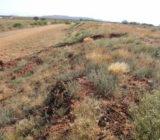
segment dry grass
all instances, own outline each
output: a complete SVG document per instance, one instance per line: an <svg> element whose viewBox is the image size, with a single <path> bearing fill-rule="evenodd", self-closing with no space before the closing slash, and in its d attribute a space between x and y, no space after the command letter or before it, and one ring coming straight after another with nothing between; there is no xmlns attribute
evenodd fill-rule
<svg viewBox="0 0 160 140"><path fill-rule="evenodd" d="M68 139L73 140L77 139L81 140L85 139L86 140L96 140L97 138L97 133L99 129L98 128L98 120L100 116L100 112L99 103L97 100L88 98L79 104L78 107L75 108L73 112L74 113L76 117L75 122L73 126L71 126L71 132L68 137Z"/></svg>
<svg viewBox="0 0 160 140"><path fill-rule="evenodd" d="M13 26L15 23L19 23L23 25L24 28L28 28L32 26L29 25L34 21L31 19L0 19L0 32L9 31L9 30L13 30L18 29L13 27Z"/></svg>
<svg viewBox="0 0 160 140"><path fill-rule="evenodd" d="M105 48L99 48L92 51L92 52L86 55L86 58L89 60L93 61L94 63L98 63L109 62L107 63L112 62L112 57L107 53Z"/></svg>
<svg viewBox="0 0 160 140"><path fill-rule="evenodd" d="M60 40L64 40L63 39L65 35L65 31L61 31L69 26L62 24L60 25L50 25L43 27L39 27L32 29L24 29L20 31L11 31L7 33L2 33L0 34L5 34L6 37L2 38L0 38L0 42L1 46L0 45L1 50L0 55L0 59L6 61L27 55L28 55L41 50L55 44ZM55 33L56 31L56 35Z"/></svg>
<svg viewBox="0 0 160 140"><path fill-rule="evenodd" d="M144 53L141 53L137 55L137 59L135 60L137 64L137 65L139 68L144 67L148 67L152 64L156 62L154 61L158 61L156 60L152 57L151 56Z"/></svg>
<svg viewBox="0 0 160 140"><path fill-rule="evenodd" d="M119 49L113 52L113 54L114 58L118 58L116 59L121 58L126 60L131 59L132 55L130 52L125 49Z"/></svg>
<svg viewBox="0 0 160 140"><path fill-rule="evenodd" d="M36 63L31 69L32 72L28 75L29 69L24 75L14 70L23 68L33 57L28 57L25 61L21 60L17 63L19 65L9 68L5 68L0 71L0 82L1 86L0 93L2 98L12 94L12 96L0 104L0 140L2 138L1 133L5 132L6 137L11 140L36 139L43 139L47 132L49 136L44 138L47 140L51 138L56 139L56 134L63 139L96 140L101 138L98 137L106 136L106 139L114 139L114 134L117 139L132 139L131 135L127 128L124 133L121 124L121 117L124 122L129 118L124 113L128 112L127 108L132 101L137 101L137 97L136 93L144 94L158 89L160 81L160 62L159 58L152 54L158 46L160 41L152 39L146 38L146 33L153 35L154 33L159 34L158 30L151 33L149 28L144 29L138 26L134 26L108 23L85 22L76 28L65 30L68 26L62 25L58 25L53 28L48 26L43 28L43 30L34 32L33 29L21 35L18 30L16 37L9 37L5 44L6 45L1 47L0 58L12 59L16 57L22 56L33 53L58 42L62 42L66 36L72 42L76 42L79 36L86 37L83 31L90 34L97 32L104 35L104 40L91 40L89 38L82 42L76 43L72 45L52 49L42 52L37 56L43 63ZM111 33L123 33L127 32L127 38L122 36L117 36L112 38L108 38ZM139 119L138 126L141 125L143 131L143 120ZM108 128L108 123L115 121L115 125ZM103 115L107 116L110 115L109 120L103 120ZM144 79L140 79L136 78L135 73ZM115 131L118 120L120 127ZM113 103L118 101L118 106L114 107L115 103ZM152 108L158 108L158 103ZM154 104L155 98L150 99ZM56 83L64 83L65 86ZM159 125L155 128L159 131ZM60 124L58 127L53 124ZM105 102L107 106L102 106ZM12 128L12 133L8 128ZM72 35L71 38L66 35ZM146 108L145 113L149 110ZM146 124L149 122L147 118ZM69 104L72 104L71 109ZM64 128L67 129L64 133ZM105 128L101 125L107 126ZM53 96L57 97L56 100ZM83 92L85 94L79 94ZM147 128L151 127L147 125Z"/></svg>
<svg viewBox="0 0 160 140"><path fill-rule="evenodd" d="M116 75L120 75L126 73L127 73L131 70L130 69L128 65L129 64L127 64L123 62L115 62L117 63L112 63L108 68L108 70L116 74Z"/></svg>

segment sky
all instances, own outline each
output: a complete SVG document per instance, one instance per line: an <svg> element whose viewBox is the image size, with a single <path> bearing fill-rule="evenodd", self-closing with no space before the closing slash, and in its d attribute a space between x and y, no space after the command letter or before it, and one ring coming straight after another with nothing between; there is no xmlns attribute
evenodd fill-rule
<svg viewBox="0 0 160 140"><path fill-rule="evenodd" d="M144 23L150 23L156 25L160 25L160 20L159 16L160 12L160 0L0 0L0 15L10 15L29 16L33 16L54 15L61 15L76 16L89 17L103 20L121 22L122 20L133 21Z"/></svg>

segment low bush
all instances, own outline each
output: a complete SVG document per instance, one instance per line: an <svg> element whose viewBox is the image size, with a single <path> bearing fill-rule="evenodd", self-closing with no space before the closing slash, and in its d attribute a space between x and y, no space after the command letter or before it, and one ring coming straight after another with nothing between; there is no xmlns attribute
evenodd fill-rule
<svg viewBox="0 0 160 140"><path fill-rule="evenodd" d="M87 76L87 78L90 82L94 82L95 85L98 93L98 97L99 96L107 98L114 96L114 91L116 87L117 81L117 77L113 74L107 71L105 65L103 68L103 66L101 67L97 67L96 69L96 67L93 69L91 69Z"/></svg>
<svg viewBox="0 0 160 140"><path fill-rule="evenodd" d="M20 23L15 23L14 22L13 27L18 28L22 28L24 26Z"/></svg>
<svg viewBox="0 0 160 140"><path fill-rule="evenodd" d="M37 21L30 24L34 26L35 25L44 26L42 25L47 25L47 21L43 20L39 21Z"/></svg>
<svg viewBox="0 0 160 140"><path fill-rule="evenodd" d="M90 34L89 33L81 32L77 32L74 36L70 35L67 36L64 40L65 43L74 43L79 41L83 41L83 39L90 36Z"/></svg>
<svg viewBox="0 0 160 140"><path fill-rule="evenodd" d="M140 24L146 26L151 26L151 27L155 25L152 24L144 23Z"/></svg>
<svg viewBox="0 0 160 140"><path fill-rule="evenodd" d="M160 48L158 48L154 50L153 56L160 59Z"/></svg>
<svg viewBox="0 0 160 140"><path fill-rule="evenodd" d="M148 94L142 99L139 105L140 106L134 106L131 108L132 116L133 114L133 119L135 126L137 132L136 139L143 140L158 140L160 137L160 103L160 92L158 91L153 94L152 95Z"/></svg>
<svg viewBox="0 0 160 140"><path fill-rule="evenodd" d="M2 132L0 132L0 140L4 140L4 133Z"/></svg>
<svg viewBox="0 0 160 140"><path fill-rule="evenodd" d="M72 82L68 82L65 86L66 89L70 96L75 99L78 98L79 98L78 92L80 91L81 85L80 86L79 82L75 81L70 81Z"/></svg>
<svg viewBox="0 0 160 140"><path fill-rule="evenodd" d="M134 25L140 25L140 23L136 22L129 22L129 24Z"/></svg>
<svg viewBox="0 0 160 140"><path fill-rule="evenodd" d="M134 73L134 74L137 78L142 79L146 77L148 78L152 78L153 74L153 70L152 67L143 67L139 69L137 69Z"/></svg>
<svg viewBox="0 0 160 140"><path fill-rule="evenodd" d="M13 115L13 111L11 109L3 108L1 109L0 110L0 126L12 123L14 119Z"/></svg>
<svg viewBox="0 0 160 140"><path fill-rule="evenodd" d="M95 32L87 32L84 31L80 32L75 33L77 34L71 35L73 34L68 34L68 36L64 39L64 43L70 43L83 42L85 38L90 37L97 36L101 36L101 35Z"/></svg>
<svg viewBox="0 0 160 140"><path fill-rule="evenodd" d="M66 21L63 23L67 24L71 24L71 22L70 21Z"/></svg>

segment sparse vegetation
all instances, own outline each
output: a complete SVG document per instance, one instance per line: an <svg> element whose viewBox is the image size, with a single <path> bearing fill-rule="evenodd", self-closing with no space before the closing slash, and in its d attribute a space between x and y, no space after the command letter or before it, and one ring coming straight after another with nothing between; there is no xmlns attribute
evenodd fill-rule
<svg viewBox="0 0 160 140"><path fill-rule="evenodd" d="M68 83L65 85L67 91L72 98L76 99L80 96L78 94L80 90L81 86L77 81L73 81Z"/></svg>
<svg viewBox="0 0 160 140"><path fill-rule="evenodd" d="M117 49L119 50L115 50L113 53L114 58L118 60L121 59L122 59L126 60L131 59L132 55L130 52L124 49Z"/></svg>
<svg viewBox="0 0 160 140"><path fill-rule="evenodd" d="M74 113L76 118L73 126L71 126L71 131L67 139L73 140L77 139L82 140L80 139L91 140L95 140L97 136L98 132L98 128L97 121L99 120L101 113L100 115L100 111L99 102L97 100L93 99L86 99L86 100L80 103L78 107L73 110L73 114Z"/></svg>
<svg viewBox="0 0 160 140"><path fill-rule="evenodd" d="M119 24L88 21L81 21L42 19L36 21L33 19L11 19L5 20L5 24L1 22L0 31L18 30L18 27L12 27L16 23L21 23L23 28L27 28L49 24L57 24L44 27L32 28L33 32L29 33L30 30L24 29L25 33L17 31L16 35L11 39L5 37L1 39L0 66L1 67L0 76L0 140L38 140L42 139L51 140L85 140L112 139L143 139L160 139L159 125L160 75L160 56L159 45L160 31L158 27L154 27L143 25L130 25L130 23Z"/></svg>
<svg viewBox="0 0 160 140"><path fill-rule="evenodd" d="M105 48L99 48L94 50L92 50L94 51L86 55L86 57L87 59L92 61L93 62L97 64L99 63L108 62L112 62L113 59L112 59L111 55L107 53Z"/></svg>
<svg viewBox="0 0 160 140"><path fill-rule="evenodd" d="M16 23L12 25L14 26L12 27L18 28L22 28L24 26L20 23Z"/></svg>
<svg viewBox="0 0 160 140"><path fill-rule="evenodd" d="M47 21L43 20L39 21L36 21L30 24L33 25L41 25L39 26L47 25Z"/></svg>
<svg viewBox="0 0 160 140"><path fill-rule="evenodd" d="M27 61L23 59L19 61L17 66L14 70L15 72L22 68L23 67L24 67L27 62Z"/></svg>
<svg viewBox="0 0 160 140"><path fill-rule="evenodd" d="M159 107L160 109L160 95L159 91L157 91L152 95L147 94L141 101L139 106L133 106L132 110L134 122L136 129L137 133L139 133L135 136L137 140L138 139L143 140L149 139L154 140L158 140L160 137L160 131L159 127L160 123L160 115L159 117L160 112Z"/></svg>
<svg viewBox="0 0 160 140"><path fill-rule="evenodd" d="M87 79L92 82L94 82L95 85L98 93L98 96L103 97L110 98L108 97L113 97L114 95L114 91L116 87L117 79L117 77L113 74L108 72L106 67L104 63L104 66L98 66L97 68L91 69L88 75L87 74Z"/></svg>
<svg viewBox="0 0 160 140"><path fill-rule="evenodd" d="M151 27L155 25L152 24L142 23L131 21L133 22L129 22L126 20L124 20L120 23L125 24L138 25L148 26L152 26Z"/></svg>

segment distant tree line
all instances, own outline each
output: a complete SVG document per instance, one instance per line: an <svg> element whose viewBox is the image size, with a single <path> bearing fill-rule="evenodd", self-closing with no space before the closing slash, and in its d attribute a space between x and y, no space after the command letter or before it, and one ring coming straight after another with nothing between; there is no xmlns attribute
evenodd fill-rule
<svg viewBox="0 0 160 140"><path fill-rule="evenodd" d="M129 22L126 20L124 20L120 23L125 24L138 25L142 25L151 26L155 26L152 24L143 23L135 22Z"/></svg>
<svg viewBox="0 0 160 140"><path fill-rule="evenodd" d="M33 18L35 21L42 20L47 20L45 18L33 17Z"/></svg>

